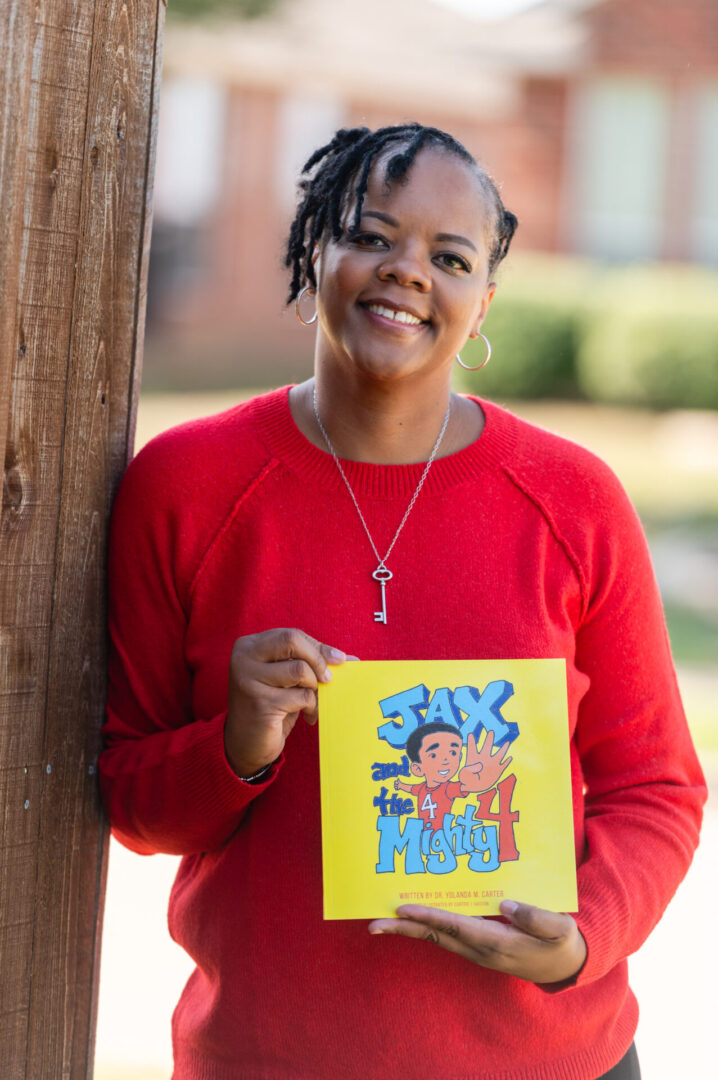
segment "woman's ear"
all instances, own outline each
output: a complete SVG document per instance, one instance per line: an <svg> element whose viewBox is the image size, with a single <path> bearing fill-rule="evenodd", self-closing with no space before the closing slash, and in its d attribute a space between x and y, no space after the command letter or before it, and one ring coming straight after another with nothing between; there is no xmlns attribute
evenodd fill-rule
<svg viewBox="0 0 718 1080"><path fill-rule="evenodd" d="M489 283L483 295L479 312L470 332L468 336L473 339L479 336L481 326L488 312L491 303L494 297L497 286L497 282L489 282Z"/></svg>
<svg viewBox="0 0 718 1080"><path fill-rule="evenodd" d="M314 272L315 279L319 285L321 270L321 250L318 244L316 245L311 258L311 262Z"/></svg>

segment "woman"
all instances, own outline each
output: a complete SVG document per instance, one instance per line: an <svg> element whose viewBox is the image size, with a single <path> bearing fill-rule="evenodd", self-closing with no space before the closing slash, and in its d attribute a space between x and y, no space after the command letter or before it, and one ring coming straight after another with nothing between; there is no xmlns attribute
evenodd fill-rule
<svg viewBox="0 0 718 1080"><path fill-rule="evenodd" d="M129 469L117 499L112 537L111 679L101 784L115 835L135 851L184 855L170 902L170 931L197 962L173 1020L176 1080L302 1077L589 1080L639 1076L632 1044L638 1010L626 982L626 956L642 944L685 872L697 840L704 787L680 706L657 592L638 521L612 473L586 451L532 427L491 404L450 394L450 370L466 339L477 336L495 293L494 273L517 225L492 183L462 146L436 129L411 126L343 131L309 160L286 256L304 322L314 295L317 317L315 378L165 434L146 448ZM503 920L482 920L410 905L395 920L322 922L316 689L348 655L363 659L566 657L580 908L576 917L506 900Z"/></svg>

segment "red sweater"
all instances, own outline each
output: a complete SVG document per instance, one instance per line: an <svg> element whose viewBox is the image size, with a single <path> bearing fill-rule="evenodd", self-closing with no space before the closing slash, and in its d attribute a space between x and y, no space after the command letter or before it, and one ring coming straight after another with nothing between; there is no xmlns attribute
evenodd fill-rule
<svg viewBox="0 0 718 1080"><path fill-rule="evenodd" d="M627 986L626 957L643 943L685 873L695 847L705 789L682 713L653 573L637 517L612 472L588 452L484 402L486 426L477 443L435 463L392 555L387 626L373 621L378 595L368 541L332 458L307 442L292 421L285 388L153 440L130 466L116 500L111 547L111 658L106 750L101 760L102 791L116 837L135 851L184 855L170 901L170 930L197 963L174 1016L175 1080L365 1079L380 1080L592 1080L616 1063L631 1042L637 1019L636 1001ZM397 937L371 937L362 921L322 921L317 730L297 722L282 760L257 787L238 780L224 759L223 728L229 655L236 636L291 625L363 659L566 657L581 928L589 955L575 986L545 988L476 966L449 952ZM422 471L421 467L343 463L379 549L386 550Z"/></svg>

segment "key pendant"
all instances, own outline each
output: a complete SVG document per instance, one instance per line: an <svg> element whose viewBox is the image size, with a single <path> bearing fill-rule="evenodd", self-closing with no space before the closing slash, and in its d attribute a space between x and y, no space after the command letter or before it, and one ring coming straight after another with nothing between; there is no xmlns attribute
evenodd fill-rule
<svg viewBox="0 0 718 1080"><path fill-rule="evenodd" d="M386 584L393 576L392 572L387 569L381 562L376 570L372 573L372 577L381 585L381 596L382 610L374 612L374 622L387 623L385 590Z"/></svg>

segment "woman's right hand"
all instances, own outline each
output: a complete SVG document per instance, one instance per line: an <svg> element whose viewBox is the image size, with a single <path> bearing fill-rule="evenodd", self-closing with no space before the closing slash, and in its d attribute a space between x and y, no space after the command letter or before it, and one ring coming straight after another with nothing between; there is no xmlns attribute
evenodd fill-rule
<svg viewBox="0 0 718 1080"><path fill-rule="evenodd" d="M299 630L282 628L238 638L233 645L229 673L229 704L224 736L226 756L233 770L241 777L252 776L278 759L301 710L307 723L317 723L317 683L331 681L330 664L341 664L348 658L344 652L321 643Z"/></svg>

